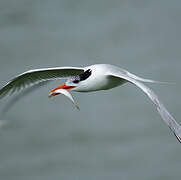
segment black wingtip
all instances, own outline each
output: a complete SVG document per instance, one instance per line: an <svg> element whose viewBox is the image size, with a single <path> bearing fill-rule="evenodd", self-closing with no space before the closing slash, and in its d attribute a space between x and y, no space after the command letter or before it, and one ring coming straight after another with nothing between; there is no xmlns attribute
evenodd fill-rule
<svg viewBox="0 0 181 180"><path fill-rule="evenodd" d="M181 143L181 137L177 135L174 133L175 136L180 143Z"/></svg>

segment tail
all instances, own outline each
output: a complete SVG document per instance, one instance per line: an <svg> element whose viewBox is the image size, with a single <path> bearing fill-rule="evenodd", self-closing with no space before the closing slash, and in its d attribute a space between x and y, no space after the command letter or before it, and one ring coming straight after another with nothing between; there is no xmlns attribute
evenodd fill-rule
<svg viewBox="0 0 181 180"><path fill-rule="evenodd" d="M154 83L161 84L174 84L176 83L169 82L165 82L157 81L149 79L145 79L137 76L129 72L127 72L128 75L134 79L142 82Z"/></svg>

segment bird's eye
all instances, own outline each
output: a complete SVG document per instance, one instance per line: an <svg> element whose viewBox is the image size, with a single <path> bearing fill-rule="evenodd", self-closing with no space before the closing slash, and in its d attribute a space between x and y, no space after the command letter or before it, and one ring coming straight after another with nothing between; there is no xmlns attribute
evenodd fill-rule
<svg viewBox="0 0 181 180"><path fill-rule="evenodd" d="M73 83L79 83L79 80L74 80Z"/></svg>

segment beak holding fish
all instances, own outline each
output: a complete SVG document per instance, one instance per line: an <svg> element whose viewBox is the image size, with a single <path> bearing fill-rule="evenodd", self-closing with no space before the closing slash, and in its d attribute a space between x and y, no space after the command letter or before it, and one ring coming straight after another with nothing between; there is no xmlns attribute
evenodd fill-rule
<svg viewBox="0 0 181 180"><path fill-rule="evenodd" d="M64 83L65 84L61 85L50 91L49 96L50 98L57 95L62 94L69 98L74 105L79 111L80 109L79 107L78 104L76 104L72 96L69 92L68 90L70 90L74 88L74 86L68 86Z"/></svg>

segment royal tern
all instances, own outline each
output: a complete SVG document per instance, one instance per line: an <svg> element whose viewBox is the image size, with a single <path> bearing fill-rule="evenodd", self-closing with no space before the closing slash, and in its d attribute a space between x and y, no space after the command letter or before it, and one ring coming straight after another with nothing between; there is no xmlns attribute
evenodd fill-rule
<svg viewBox="0 0 181 180"><path fill-rule="evenodd" d="M96 64L84 68L80 67L63 67L47 68L30 70L23 73L17 76L8 82L5 86L0 89L0 99L6 95L11 94L24 88L32 86L36 84L41 83L45 81L60 79L64 78L68 80L64 84L57 87L50 92L49 97L55 96L59 94L63 94L67 96L74 104L78 108L77 104L76 104L71 95L68 91L87 92L103 90L107 90L118 86L124 83L129 82L133 84L142 90L150 99L156 107L158 112L161 116L164 121L175 135L179 142L181 142L181 127L170 114L165 107L160 101L155 93L141 82L145 82L158 83L157 81L146 79L141 78L127 71L116 66L111 65L107 64Z"/></svg>

